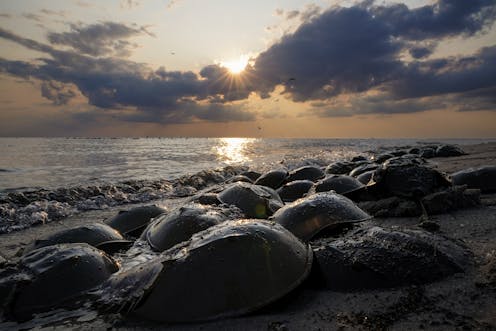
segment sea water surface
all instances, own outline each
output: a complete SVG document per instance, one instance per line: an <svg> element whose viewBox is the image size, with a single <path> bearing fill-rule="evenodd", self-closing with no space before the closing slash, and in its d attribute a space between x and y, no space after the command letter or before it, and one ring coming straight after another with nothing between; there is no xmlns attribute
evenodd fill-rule
<svg viewBox="0 0 496 331"><path fill-rule="evenodd" d="M395 139L271 139L249 138L0 138L0 192L16 191L29 189L52 188L120 182L130 180L143 180L172 179L204 170L226 166L243 164L255 169L264 170L281 163L291 167L303 162L327 163L347 158L383 147L414 145L431 141L461 144L469 144L487 141L483 139L447 140Z"/></svg>
<svg viewBox="0 0 496 331"><path fill-rule="evenodd" d="M0 138L0 234L23 229L35 225L61 219L73 214L90 210L103 210L114 206L151 203L158 200L189 196L212 185L222 183L230 177L247 169L263 172L274 168L285 167L289 170L305 165L325 166L334 161L347 160L357 155L366 156L383 149L434 143L446 143L462 145L492 141L485 139L444 140L422 139L271 139L249 138Z"/></svg>

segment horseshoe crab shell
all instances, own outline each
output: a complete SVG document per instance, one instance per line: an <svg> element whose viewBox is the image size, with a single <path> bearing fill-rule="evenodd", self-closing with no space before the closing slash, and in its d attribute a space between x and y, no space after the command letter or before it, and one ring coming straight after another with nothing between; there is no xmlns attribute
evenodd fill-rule
<svg viewBox="0 0 496 331"><path fill-rule="evenodd" d="M261 175L261 176L253 183L257 185L269 187L273 189L276 189L282 185L286 180L288 176L288 171L285 169L276 169L267 172Z"/></svg>
<svg viewBox="0 0 496 331"><path fill-rule="evenodd" d="M94 223L56 232L47 236L36 240L30 245L25 248L24 253L26 253L42 247L66 243L85 243L101 249L99 245L105 245L110 250L112 250L112 246L116 245L120 247L124 247L131 242L124 239L122 235L118 231L107 225L100 223Z"/></svg>
<svg viewBox="0 0 496 331"><path fill-rule="evenodd" d="M445 188L451 186L451 182L442 174L438 171L428 166L417 164L404 159L404 162L397 164L391 164L385 163L375 171L367 187L373 191L374 190L385 196L390 196L394 195L406 198L420 198L441 188Z"/></svg>
<svg viewBox="0 0 496 331"><path fill-rule="evenodd" d="M154 251L163 251L168 249L179 243L188 240L196 233L227 220L228 217L221 208L210 206L205 206L197 204L189 204L178 208L171 212L163 215L157 218L144 233L144 236Z"/></svg>
<svg viewBox="0 0 496 331"><path fill-rule="evenodd" d="M326 175L327 174L347 174L357 165L353 162L347 161L338 161L328 165L325 170Z"/></svg>
<svg viewBox="0 0 496 331"><path fill-rule="evenodd" d="M87 244L60 244L58 245L48 246L37 249L22 257L18 265L19 270L28 276L28 280L17 284L11 305L11 312L16 319L23 320L31 318L33 314L50 310L56 307L66 306L84 292L100 285L119 269L119 265L109 256L103 252Z"/></svg>
<svg viewBox="0 0 496 331"><path fill-rule="evenodd" d="M325 175L324 171L318 167L314 166L304 166L293 170L289 172L289 177L288 175L287 181L289 182L297 180L309 180L314 182L324 177Z"/></svg>
<svg viewBox="0 0 496 331"><path fill-rule="evenodd" d="M496 191L496 166L483 166L478 168L471 168L459 171L454 173L450 176L454 185L467 185L468 188L473 188L480 189L483 193Z"/></svg>
<svg viewBox="0 0 496 331"><path fill-rule="evenodd" d="M345 175L331 175L317 182L311 190L317 192L335 191L336 193L345 195L352 192L356 191L365 187L359 180L354 177Z"/></svg>
<svg viewBox="0 0 496 331"><path fill-rule="evenodd" d="M231 185L218 194L218 198L222 203L234 205L243 211L246 217L251 218L266 218L272 214L283 205L283 203L275 190L268 187L261 186L242 182L238 182Z"/></svg>
<svg viewBox="0 0 496 331"><path fill-rule="evenodd" d="M276 191L280 197L284 202L292 202L304 196L311 188L315 184L309 180L295 180L285 184Z"/></svg>
<svg viewBox="0 0 496 331"><path fill-rule="evenodd" d="M327 288L334 290L354 290L393 287L402 285L430 283L455 273L462 272L471 264L471 254L467 249L454 241L422 230L394 230L377 227L371 227L356 230L343 238L329 240L325 238L317 240L313 243L315 271L314 278Z"/></svg>
<svg viewBox="0 0 496 331"><path fill-rule="evenodd" d="M271 219L277 223L282 225L300 239L304 241L308 241L319 232L324 229L331 226L342 223L351 223L365 221L372 217L362 210L349 199L342 195L331 192L322 192L294 201L293 203L285 205L274 214Z"/></svg>
<svg viewBox="0 0 496 331"><path fill-rule="evenodd" d="M190 322L210 320L223 317L236 316L254 311L280 298L298 286L308 276L312 262L312 253L310 249L284 228L271 222L258 220L237 220L222 223L194 235L191 240L162 253L157 259L146 264L115 275L103 289L102 293L110 293L112 298L121 297L134 302L131 308L138 317L163 322ZM145 282L137 281L144 274ZM115 303L121 305L120 301Z"/></svg>
<svg viewBox="0 0 496 331"><path fill-rule="evenodd" d="M132 237L139 237L148 224L150 223L151 219L156 217L159 215L167 212L167 210L161 207L154 205L149 205L147 206L142 206L130 209L131 210L121 211L115 216L109 219L105 220L106 224L117 230L124 235L128 235Z"/></svg>

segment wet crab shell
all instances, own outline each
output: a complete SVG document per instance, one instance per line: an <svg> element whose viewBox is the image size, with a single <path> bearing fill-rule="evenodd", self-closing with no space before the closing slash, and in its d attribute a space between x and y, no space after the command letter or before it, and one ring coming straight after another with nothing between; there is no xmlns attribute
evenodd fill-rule
<svg viewBox="0 0 496 331"><path fill-rule="evenodd" d="M398 164L384 164L374 172L370 181L367 186L370 192L377 192L382 195L387 196L392 196L394 195L407 198L419 198L434 192L439 189L451 186L451 182L440 172L430 167L406 160L402 163Z"/></svg>
<svg viewBox="0 0 496 331"><path fill-rule="evenodd" d="M356 230L343 238L331 240L321 239L312 242L314 253L314 267L312 277L320 285L333 290L355 290L381 288L428 283L438 280L455 273L462 272L471 264L471 254L467 249L454 241L422 230L394 230L377 227L370 227Z"/></svg>
<svg viewBox="0 0 496 331"><path fill-rule="evenodd" d="M267 218L283 205L283 203L276 191L268 187L261 186L242 182L238 182L231 185L218 194L218 199L223 203L233 205L237 207L249 218Z"/></svg>
<svg viewBox="0 0 496 331"><path fill-rule="evenodd" d="M29 276L29 280L17 285L11 307L12 313L16 319L23 320L31 318L33 314L50 310L56 307L64 307L74 301L84 292L100 285L119 269L119 265L109 256L103 252L87 244L60 244L40 248L29 253L20 260L18 268L25 274Z"/></svg>
<svg viewBox="0 0 496 331"><path fill-rule="evenodd" d="M357 165L353 162L347 161L340 161L329 164L326 168L325 171L326 174L347 174Z"/></svg>
<svg viewBox="0 0 496 331"><path fill-rule="evenodd" d="M100 223L94 223L60 231L54 233L36 240L24 249L24 254L39 248L54 245L68 243L86 243L95 247L102 249L100 246L106 247L105 251L112 251L116 247L125 247L129 245L130 241L124 239L122 235L118 231L107 225Z"/></svg>
<svg viewBox="0 0 496 331"><path fill-rule="evenodd" d="M112 298L123 296L129 300L136 301L131 308L137 317L164 322L190 322L210 320L223 317L236 316L254 311L280 298L298 286L308 276L312 262L312 251L282 226L267 221L255 220L238 220L225 222L197 234L189 241L164 252L157 260L116 275L108 283L102 293L109 293L113 290ZM145 281L135 281L145 275Z"/></svg>
<svg viewBox="0 0 496 331"><path fill-rule="evenodd" d="M309 180L314 182L324 177L325 175L324 171L320 168L316 166L304 166L293 170L289 172L289 175L286 182L290 182L298 180Z"/></svg>
<svg viewBox="0 0 496 331"><path fill-rule="evenodd" d="M187 204L157 218L147 229L143 235L154 251L163 251L168 249L179 243L188 240L196 233L227 220L227 216L221 212L220 208L211 206L205 206L197 204Z"/></svg>
<svg viewBox="0 0 496 331"><path fill-rule="evenodd" d="M371 219L371 216L362 210L352 201L342 195L332 192L321 192L302 198L284 206L275 213L271 218L275 222L282 225L297 237L304 241L308 241L318 233L324 229L342 223L350 223L359 222Z"/></svg>
<svg viewBox="0 0 496 331"><path fill-rule="evenodd" d="M315 184L309 180L296 180L287 183L280 187L277 192L281 199L285 202L292 202L298 199L303 197L311 188Z"/></svg>
<svg viewBox="0 0 496 331"><path fill-rule="evenodd" d="M253 183L257 185L269 187L273 189L277 189L278 188L287 180L288 176L288 171L285 169L276 169L267 172L261 175L261 176Z"/></svg>
<svg viewBox="0 0 496 331"><path fill-rule="evenodd" d="M138 207L125 211L121 211L115 216L109 219L105 220L106 224L117 230L124 235L128 235L132 237L139 237L144 229L145 229L152 219L168 211L166 209L155 205L149 205L147 206L142 206Z"/></svg>
<svg viewBox="0 0 496 331"><path fill-rule="evenodd" d="M454 173L450 176L454 185L467 185L468 188L473 188L480 189L483 193L496 191L496 166L483 166L478 168L471 168L459 171Z"/></svg>
<svg viewBox="0 0 496 331"><path fill-rule="evenodd" d="M344 195L364 188L366 186L354 177L345 175L331 175L317 182L312 188L312 192L321 192L334 191L339 194L343 194Z"/></svg>

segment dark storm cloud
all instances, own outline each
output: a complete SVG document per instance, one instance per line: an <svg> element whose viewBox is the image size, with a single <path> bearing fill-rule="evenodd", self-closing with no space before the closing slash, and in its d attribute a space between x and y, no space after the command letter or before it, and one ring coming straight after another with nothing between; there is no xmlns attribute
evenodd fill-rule
<svg viewBox="0 0 496 331"><path fill-rule="evenodd" d="M461 110L496 109L493 94L496 88L496 46L487 47L470 56L433 59L429 57L444 38L482 33L494 22L496 15L496 2L487 0L460 1L456 0L441 0L434 4L412 9L402 5L376 6L370 0L349 8L333 7L323 12L317 7L309 7L298 13L299 20L305 20L293 33L286 35L256 58L241 75L241 79L234 79L227 69L217 65L205 66L198 74L190 71L169 71L164 68L153 70L146 65L113 56L129 49L127 38L146 33L145 28L108 22L85 26L73 26L70 32L49 34L50 46L0 29L0 37L49 55L33 63L0 59L0 71L23 78L35 78L42 81L42 94L56 104L64 104L79 92L88 99L88 103L102 109L121 109L123 118L130 121L173 123L183 123L199 120L214 121L253 120L253 115L232 101L247 100L251 93L258 93L261 98L268 98L282 84L284 96L298 102L310 102L313 106L312 113L321 116L343 116L378 113L386 114L416 112L456 105ZM73 50L59 50L56 45L70 46Z"/></svg>
<svg viewBox="0 0 496 331"><path fill-rule="evenodd" d="M412 63L406 66L402 73L401 77L391 83L390 91L398 98L409 98L454 93L458 93L493 87L496 87L496 46L484 48L472 56L467 57L443 59Z"/></svg>
<svg viewBox="0 0 496 331"><path fill-rule="evenodd" d="M183 123L196 120L218 121L235 120L243 121L253 119L252 115L238 107L223 104L229 101L245 99L249 90L229 83L227 70L216 65L203 69L200 76L190 71L167 71L164 67L154 71L145 65L119 58L107 58L82 55L72 51L62 51L41 43L17 35L4 29L0 29L0 37L16 42L28 48L49 54L51 58L38 59L36 64L20 61L11 61L0 58L0 71L25 79L34 78L42 81L42 95L56 104L64 104L77 95L76 87L88 100L89 104L104 109L127 109L131 107L138 109L139 113L123 117L134 121ZM239 88L239 92L233 91Z"/></svg>
<svg viewBox="0 0 496 331"><path fill-rule="evenodd" d="M84 54L95 56L113 55L120 56L126 56L130 55L130 49L137 46L124 39L139 35L145 33L150 34L145 27L129 26L123 24L112 22L104 22L91 25L78 25L70 24L71 31L59 33L52 32L48 34L48 40L55 45L59 45L70 46L75 50Z"/></svg>
<svg viewBox="0 0 496 331"><path fill-rule="evenodd" d="M493 22L496 14L496 8L494 0L472 0L468 1L454 0L440 0L433 4L414 9L409 9L405 4L395 4L387 6L381 6L369 8L370 13L377 19L389 25L391 29L391 35L407 39L417 40L421 40L429 38L439 38L461 34L470 35L478 32L489 24Z"/></svg>
<svg viewBox="0 0 496 331"><path fill-rule="evenodd" d="M254 65L254 69L263 82L260 90L263 94L272 91L276 85L281 84L285 85L285 92L290 94L294 101L303 101L315 99L325 99L346 92L352 91L357 92L364 91L389 79L394 72L399 69L401 64L396 59L396 54L401 48L401 44L395 41L391 41L389 27L383 22L374 19L367 10L357 7L331 9L298 28L295 33L284 37L280 41L258 56Z"/></svg>
<svg viewBox="0 0 496 331"><path fill-rule="evenodd" d="M468 36L485 31L494 23L496 16L496 3L492 0L461 1L453 0L441 0L434 4L412 9L401 4L385 6L374 6L371 0L349 8L333 7L303 24L292 34L287 35L256 58L253 71L260 80L256 91L266 96L273 92L277 85L283 85L285 94L294 101L331 100L340 95L360 94L372 90L380 90L391 106L367 103L367 111L378 112L396 112L399 106L405 106L405 111L420 111L425 108L413 103L402 105L394 100L455 93L463 93L496 85L494 55L491 46L470 57L427 60L443 37ZM407 51L414 57L412 62L401 61L400 53Z"/></svg>
<svg viewBox="0 0 496 331"><path fill-rule="evenodd" d="M71 87L61 83L54 81L43 81L41 87L41 92L42 96L52 101L54 105L66 105L69 101L77 96L77 94Z"/></svg>

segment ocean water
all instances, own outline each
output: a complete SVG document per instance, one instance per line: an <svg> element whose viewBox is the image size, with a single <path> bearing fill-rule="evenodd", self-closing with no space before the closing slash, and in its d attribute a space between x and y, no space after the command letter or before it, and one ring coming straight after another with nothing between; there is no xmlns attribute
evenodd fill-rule
<svg viewBox="0 0 496 331"><path fill-rule="evenodd" d="M0 138L0 233L22 229L32 225L60 219L77 212L105 209L113 206L134 203L145 203L159 199L192 195L198 190L218 183L248 168L262 172L274 168L284 166L290 169L309 164L324 166L334 161L349 159L357 155L367 155L375 151L400 146L412 146L431 143L472 144L489 141L484 139L446 140L400 139L271 139L249 138Z"/></svg>
<svg viewBox="0 0 496 331"><path fill-rule="evenodd" d="M0 138L0 192L19 191L30 189L52 188L87 185L97 185L103 183L114 183L130 180L146 180L171 179L205 170L231 165L245 165L262 171L282 163L290 167L305 163L326 163L347 158L383 147L410 145L429 142L417 139L269 139L247 138L16 138ZM472 144L486 140L436 140L434 141L461 144Z"/></svg>

